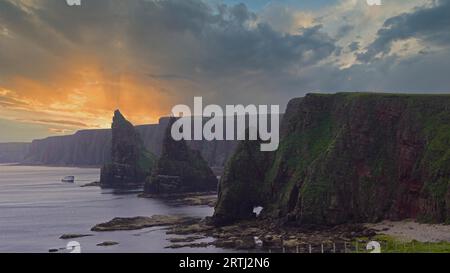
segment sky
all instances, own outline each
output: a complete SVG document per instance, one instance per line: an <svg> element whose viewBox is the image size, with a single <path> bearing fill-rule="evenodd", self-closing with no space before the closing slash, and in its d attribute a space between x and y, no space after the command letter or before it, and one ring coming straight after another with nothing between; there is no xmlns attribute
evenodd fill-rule
<svg viewBox="0 0 450 273"><path fill-rule="evenodd" d="M171 108L178 103L192 105L194 96L202 96L205 104L279 104L283 110L290 99L314 92L332 93L346 91L429 93L450 93L450 0L382 0L382 6L369 6L366 0L97 0L82 0L82 6L68 6L64 0L0 0L0 142L28 141L53 135L71 134L78 130L110 127L113 111L118 108L135 124L156 123L161 116L169 115Z"/></svg>

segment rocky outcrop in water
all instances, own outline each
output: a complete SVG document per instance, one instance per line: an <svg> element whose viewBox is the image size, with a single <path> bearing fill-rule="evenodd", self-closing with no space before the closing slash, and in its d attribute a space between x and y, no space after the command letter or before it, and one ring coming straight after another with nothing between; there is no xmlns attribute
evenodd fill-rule
<svg viewBox="0 0 450 273"><path fill-rule="evenodd" d="M171 126L175 119L172 120L167 127L166 132L162 147L162 153L155 168L154 172L145 186L145 194L172 194L176 193L212 191L217 189L218 180L206 162L198 151L190 149L184 140L178 141L174 140L171 135Z"/></svg>
<svg viewBox="0 0 450 273"><path fill-rule="evenodd" d="M228 165L220 185L219 199L215 210L214 221L221 224L254 217L253 208L260 206L264 208L261 216L298 224L320 224L331 225L353 222L375 222L384 219L398 220L412 218L427 222L450 222L450 96L440 95L408 95L345 93L333 95L312 94L302 98L292 100L289 104L281 126L281 142L278 151L270 153L260 153L258 142L242 142Z"/></svg>
<svg viewBox="0 0 450 273"><path fill-rule="evenodd" d="M93 227L90 231L100 232L115 231L132 230L136 230L159 226L170 226L183 224L187 224L200 220L195 218L178 216L162 215L154 215L150 217L142 217L144 216L129 218L115 218L108 222L99 224Z"/></svg>
<svg viewBox="0 0 450 273"><path fill-rule="evenodd" d="M151 172L155 160L153 155L146 150L139 134L131 123L125 119L119 110L115 111L112 126L111 156L112 162L103 166L101 172L100 185L103 187L119 188L133 186L142 186L146 178Z"/></svg>

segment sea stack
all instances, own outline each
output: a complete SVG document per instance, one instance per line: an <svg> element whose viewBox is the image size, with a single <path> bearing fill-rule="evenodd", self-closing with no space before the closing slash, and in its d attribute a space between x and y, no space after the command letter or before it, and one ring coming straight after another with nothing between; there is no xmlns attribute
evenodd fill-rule
<svg viewBox="0 0 450 273"><path fill-rule="evenodd" d="M146 150L139 134L131 123L123 116L119 110L116 110L114 114L112 126L111 161L111 163L104 165L101 171L101 178L100 183L103 188L123 188L143 186L146 178L151 172L155 160L153 155Z"/></svg>
<svg viewBox="0 0 450 273"><path fill-rule="evenodd" d="M184 140L176 141L171 137L171 128L176 119L172 118L167 127L163 141L162 153L151 176L148 180L145 186L145 194L156 195L165 194L169 194L216 191L217 187L218 181L211 169L198 151L190 149Z"/></svg>

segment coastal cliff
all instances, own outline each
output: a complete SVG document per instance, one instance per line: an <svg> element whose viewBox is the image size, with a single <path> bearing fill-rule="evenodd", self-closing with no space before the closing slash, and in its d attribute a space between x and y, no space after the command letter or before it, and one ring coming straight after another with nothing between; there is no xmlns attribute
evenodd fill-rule
<svg viewBox="0 0 450 273"><path fill-rule="evenodd" d="M293 99L289 104L281 126L281 141L278 151L269 153L259 152L259 141L247 141L241 143L227 165L220 187L219 198L213 219L218 225L254 217L253 208L260 206L264 208L261 216L297 224L316 224L331 225L353 222L374 222L386 219L397 220L412 218L426 222L450 222L450 95L404 95L357 93L340 93L333 95L310 94L303 98Z"/></svg>
<svg viewBox="0 0 450 273"><path fill-rule="evenodd" d="M199 152L188 147L184 140L177 141L172 138L171 133L171 126L176 119L171 119L167 126L162 147L162 153L152 174L145 186L144 190L145 194L171 194L178 193L201 192L216 191L217 187L218 181L214 174Z"/></svg>
<svg viewBox="0 0 450 273"><path fill-rule="evenodd" d="M97 130L84 130L76 132L74 135L49 137L45 139L35 140L31 143L28 152L21 161L22 164L35 165L75 166L99 166L111 160L110 152L111 146L111 130L103 129Z"/></svg>
<svg viewBox="0 0 450 273"><path fill-rule="evenodd" d="M101 166L106 163L111 161L111 129L101 129L99 130L85 130L77 132L74 135L50 137L45 139L32 141L27 150L11 159L6 160L6 155L5 156L5 162L20 162L24 164L37 165L78 166ZM237 145L237 141L186 141L187 145L192 148L199 151L210 167L223 167ZM145 125L135 126L137 132L140 134L146 149L157 156L161 156L163 138L168 122L169 118L161 118L158 124ZM0 144L0 154L10 154L10 151Z"/></svg>
<svg viewBox="0 0 450 273"><path fill-rule="evenodd" d="M132 186L142 186L146 178L151 172L155 160L154 155L147 151L144 145L140 135L135 129L133 125L117 110L114 114L112 126L111 163L106 164L102 167L101 171L100 186L105 187L118 188Z"/></svg>
<svg viewBox="0 0 450 273"><path fill-rule="evenodd" d="M3 163L17 163L22 161L25 156L28 152L30 145L29 143L0 143L0 164Z"/></svg>

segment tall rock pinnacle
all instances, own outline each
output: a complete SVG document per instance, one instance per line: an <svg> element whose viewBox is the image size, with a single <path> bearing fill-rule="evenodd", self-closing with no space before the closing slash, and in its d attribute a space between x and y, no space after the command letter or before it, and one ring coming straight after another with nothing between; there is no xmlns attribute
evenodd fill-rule
<svg viewBox="0 0 450 273"><path fill-rule="evenodd" d="M139 134L131 123L123 116L119 110L116 110L114 114L112 126L111 163L104 166L101 172L101 183L102 187L122 188L132 186L142 186L146 177L150 174L154 160L154 157L145 148Z"/></svg>

